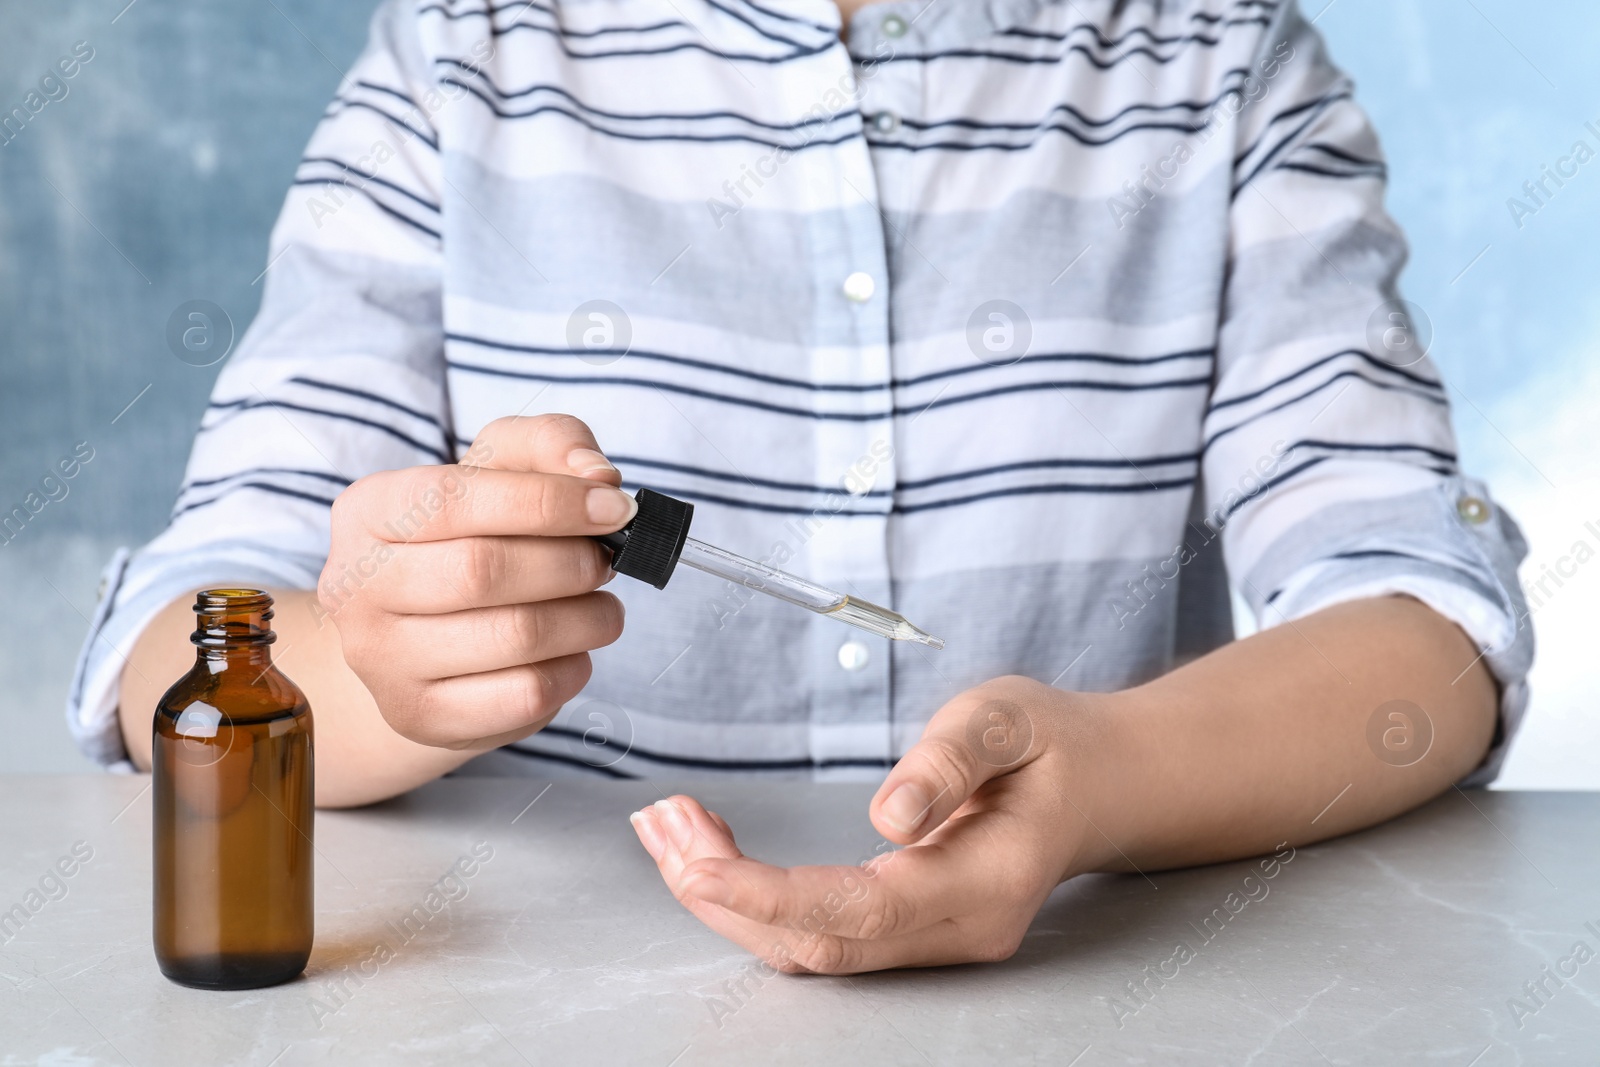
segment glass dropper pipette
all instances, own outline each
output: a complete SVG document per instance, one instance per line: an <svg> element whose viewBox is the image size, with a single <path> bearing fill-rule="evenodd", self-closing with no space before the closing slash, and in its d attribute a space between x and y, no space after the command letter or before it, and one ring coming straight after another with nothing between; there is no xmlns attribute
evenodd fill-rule
<svg viewBox="0 0 1600 1067"><path fill-rule="evenodd" d="M613 550L612 569L664 588L678 562L891 640L909 640L941 650L944 642L911 623L900 614L876 604L829 589L773 567L688 537L693 505L642 487L636 495L640 509L630 524L617 532L596 538Z"/></svg>
<svg viewBox="0 0 1600 1067"><path fill-rule="evenodd" d="M918 628L896 612L864 600L831 590L791 574L687 537L680 558L681 563L820 614L828 615L888 639L913 641L941 650L943 641Z"/></svg>

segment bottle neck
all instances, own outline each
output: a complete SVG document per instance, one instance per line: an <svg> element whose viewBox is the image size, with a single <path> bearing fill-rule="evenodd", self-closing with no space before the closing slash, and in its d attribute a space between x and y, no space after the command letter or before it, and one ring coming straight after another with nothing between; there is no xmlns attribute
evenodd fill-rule
<svg viewBox="0 0 1600 1067"><path fill-rule="evenodd" d="M201 647L197 649L196 663L203 665L212 673L231 668L247 669L259 672L271 666L272 662L270 645L264 643L257 645L242 645L234 647L218 648Z"/></svg>
<svg viewBox="0 0 1600 1067"><path fill-rule="evenodd" d="M195 607L197 623L190 640L197 648L197 662L213 673L232 667L262 671L271 665L270 645L277 639L271 627L273 614L271 597L260 590L209 590L199 594Z"/></svg>

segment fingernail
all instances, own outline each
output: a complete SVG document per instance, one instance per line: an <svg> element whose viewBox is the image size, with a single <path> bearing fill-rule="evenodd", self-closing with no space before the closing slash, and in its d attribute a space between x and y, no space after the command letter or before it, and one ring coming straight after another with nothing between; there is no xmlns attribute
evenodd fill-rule
<svg viewBox="0 0 1600 1067"><path fill-rule="evenodd" d="M907 834L913 833L926 817L929 803L923 790L914 783L908 782L896 788L885 800L880 810L883 817L894 829Z"/></svg>
<svg viewBox="0 0 1600 1067"><path fill-rule="evenodd" d="M617 489L606 487L596 487L587 491L585 503L589 520L599 526L619 527L632 519L637 509L637 503L633 497Z"/></svg>
<svg viewBox="0 0 1600 1067"><path fill-rule="evenodd" d="M635 829L642 844L653 859L660 859L664 844L659 827L647 812L639 811L630 815L629 820Z"/></svg>
<svg viewBox="0 0 1600 1067"><path fill-rule="evenodd" d="M616 467L601 453L591 449L581 448L572 451L567 458L568 468L580 475L588 474L597 471L616 471Z"/></svg>
<svg viewBox="0 0 1600 1067"><path fill-rule="evenodd" d="M686 816L677 806L666 800L657 801L654 806L669 838L680 851L687 848L692 841L693 832Z"/></svg>
<svg viewBox="0 0 1600 1067"><path fill-rule="evenodd" d="M693 871L679 883L678 891L680 895L687 894L709 903L725 907L732 899L731 888L725 880L714 874L703 871Z"/></svg>

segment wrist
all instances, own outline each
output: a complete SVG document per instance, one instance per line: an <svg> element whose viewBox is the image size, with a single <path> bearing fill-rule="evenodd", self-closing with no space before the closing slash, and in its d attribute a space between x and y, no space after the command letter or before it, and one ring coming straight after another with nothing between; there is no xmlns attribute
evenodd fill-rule
<svg viewBox="0 0 1600 1067"><path fill-rule="evenodd" d="M1067 828L1068 852L1061 880L1096 871L1133 871L1128 816L1138 789L1131 780L1135 765L1127 756L1132 691L1109 693L1062 693L1058 727L1051 741L1058 768L1063 824Z"/></svg>

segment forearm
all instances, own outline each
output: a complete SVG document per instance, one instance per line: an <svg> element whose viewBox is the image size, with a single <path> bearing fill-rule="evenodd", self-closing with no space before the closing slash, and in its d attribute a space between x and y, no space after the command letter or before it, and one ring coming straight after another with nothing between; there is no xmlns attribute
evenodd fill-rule
<svg viewBox="0 0 1600 1067"><path fill-rule="evenodd" d="M271 590L276 602L273 626L279 638L273 647L275 664L306 693L314 718L316 761L316 800L320 807L344 807L365 804L396 795L439 776L467 761L481 749L453 750L420 745L396 734L383 718L371 694L344 662L336 626L313 611L314 593L300 590ZM133 761L141 770L149 770L152 712L166 688L187 672L194 662L192 594L170 602L144 630L132 651L121 681L119 715L124 742Z"/></svg>
<svg viewBox="0 0 1600 1067"><path fill-rule="evenodd" d="M1360 829L1402 813L1445 790L1480 762L1493 736L1497 710L1496 685L1473 645L1458 628L1415 599L1392 597L1346 603L1235 642L1146 685L1085 703L1084 754L1066 791L1083 819L1083 845L1071 871L1153 869L1226 860L1270 851L1285 840L1296 845ZM1379 758L1368 740L1368 722L1380 706L1399 699L1421 707L1432 727L1432 745L1416 763L1400 767Z"/></svg>

